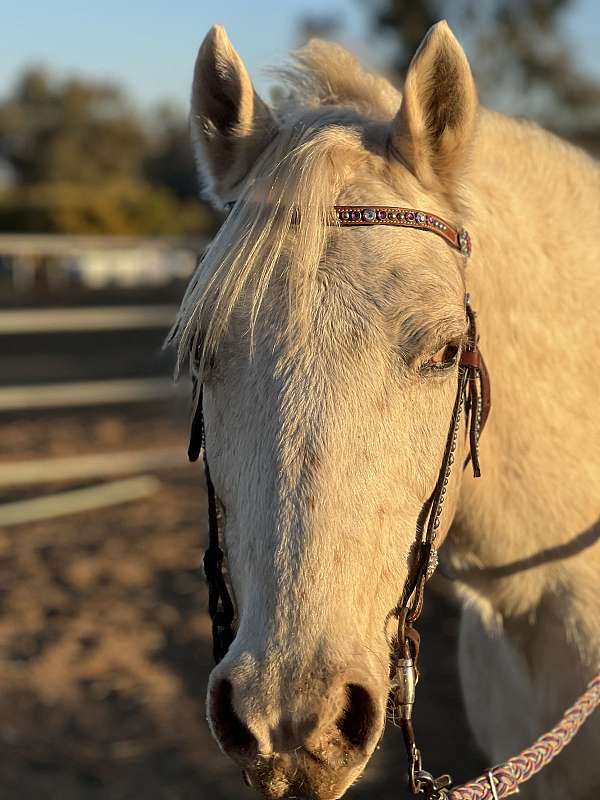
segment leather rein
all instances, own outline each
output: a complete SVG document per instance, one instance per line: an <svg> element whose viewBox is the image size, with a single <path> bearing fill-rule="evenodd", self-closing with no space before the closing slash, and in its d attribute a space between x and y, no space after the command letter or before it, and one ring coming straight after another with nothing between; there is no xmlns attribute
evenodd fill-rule
<svg viewBox="0 0 600 800"><path fill-rule="evenodd" d="M463 470L471 463L474 476L480 477L479 440L492 407L489 375L479 348L475 314L465 294L465 308L468 324L466 343L459 358L457 389L437 481L417 520L415 540L417 554L398 605L390 612L390 618L397 618L397 632L390 644L391 654L390 690L391 719L401 728L407 753L409 788L415 796L429 800L498 800L516 790L497 793L496 773L492 771L468 786L452 788L449 774L436 778L424 769L412 722L412 713L418 679L419 632L414 628L423 608L425 585L437 566L436 542L445 498L455 459L461 420L464 413L468 451ZM224 555L220 542L219 504L211 477L205 444L202 386L194 382L195 415L192 422L188 455L190 461L196 461L202 452L208 499L208 543L203 562L208 589L214 659L217 664L226 654L234 638L235 608L223 573ZM414 228L435 233L467 259L471 254L471 240L465 228L456 228L438 216L414 209L392 207L334 206L331 224L340 227L379 225ZM598 677L574 707L579 715L577 727L570 733L571 737L600 701L600 681Z"/></svg>

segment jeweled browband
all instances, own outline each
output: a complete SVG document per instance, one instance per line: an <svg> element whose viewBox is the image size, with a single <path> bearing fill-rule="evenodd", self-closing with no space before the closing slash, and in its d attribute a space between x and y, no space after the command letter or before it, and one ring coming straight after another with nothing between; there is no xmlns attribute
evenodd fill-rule
<svg viewBox="0 0 600 800"><path fill-rule="evenodd" d="M409 227L430 231L438 235L465 257L470 257L472 248L470 236L464 228L457 229L438 216L414 209L382 206L365 207L361 206L335 206L336 224L343 226L378 225Z"/></svg>

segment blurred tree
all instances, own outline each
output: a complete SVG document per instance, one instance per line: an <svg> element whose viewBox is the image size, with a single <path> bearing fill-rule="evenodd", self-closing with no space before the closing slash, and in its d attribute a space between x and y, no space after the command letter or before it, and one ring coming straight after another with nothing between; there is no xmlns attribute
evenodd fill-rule
<svg viewBox="0 0 600 800"><path fill-rule="evenodd" d="M206 213L197 201L178 199L170 190L163 187L150 187L142 182L125 178L112 178L92 191L86 185L60 182L22 186L4 195L0 194L0 231L51 233L132 235L174 235L188 233L211 233L213 229L212 215Z"/></svg>
<svg viewBox="0 0 600 800"><path fill-rule="evenodd" d="M573 0L489 0L483 3L476 0L422 0L418 3L407 0L379 0L374 6L374 28L389 38L395 46L391 66L398 75L404 74L412 56L427 29L439 19L447 18L452 27L465 44L484 102L501 110L536 118L549 126L569 131L597 120L600 101L600 82L582 73L578 65L576 48L567 40L563 25L565 17L574 4Z"/></svg>
<svg viewBox="0 0 600 800"><path fill-rule="evenodd" d="M475 74L482 99L486 105L514 115L524 115L571 136L578 135L581 129L596 130L600 127L600 82L582 72L578 65L576 46L567 39L563 23L575 0L421 0L375 0L364 8L370 16L373 30L379 34L378 49L383 66L400 82L426 31L439 19L446 19L465 47ZM299 37L303 42L311 35L336 39L343 26L328 14L306 17L299 23Z"/></svg>
<svg viewBox="0 0 600 800"><path fill-rule="evenodd" d="M323 14L319 13L306 15L300 19L298 29L298 38L301 45L312 38L316 38L332 39L338 36L342 27L339 17L334 14Z"/></svg>
<svg viewBox="0 0 600 800"><path fill-rule="evenodd" d="M28 184L58 180L81 182L101 181L113 175L141 175L141 168L147 145L147 135L141 121L129 106L120 89L110 84L87 82L71 78L60 84L53 85L45 71L37 67L26 71L17 85L12 97L0 105L0 152L15 167L21 183Z"/></svg>
<svg viewBox="0 0 600 800"><path fill-rule="evenodd" d="M197 198L198 194L198 179L191 144L188 122L177 109L165 104L158 108L154 117L157 129L153 144L145 160L144 169L149 180L156 184L170 188L179 197L185 199Z"/></svg>
<svg viewBox="0 0 600 800"><path fill-rule="evenodd" d="M207 206L197 199L196 171L192 156L186 119L172 107L160 109L148 119L137 112L119 87L111 84L72 78L57 83L42 68L29 68L22 76L10 97L0 102L0 157L14 172L16 185L0 194L0 230L93 233L151 234L208 231L214 227L214 219Z"/></svg>

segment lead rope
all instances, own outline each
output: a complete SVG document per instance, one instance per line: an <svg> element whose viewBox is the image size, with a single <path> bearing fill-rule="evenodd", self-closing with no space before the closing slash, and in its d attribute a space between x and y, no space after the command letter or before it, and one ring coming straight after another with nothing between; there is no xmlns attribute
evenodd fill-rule
<svg viewBox="0 0 600 800"><path fill-rule="evenodd" d="M445 796L449 800L501 800L519 792L519 785L527 781L553 760L570 742L590 715L600 706L600 673L588 685L587 689L565 713L555 727L541 736L529 747L516 756L491 769L477 779L448 791Z"/></svg>

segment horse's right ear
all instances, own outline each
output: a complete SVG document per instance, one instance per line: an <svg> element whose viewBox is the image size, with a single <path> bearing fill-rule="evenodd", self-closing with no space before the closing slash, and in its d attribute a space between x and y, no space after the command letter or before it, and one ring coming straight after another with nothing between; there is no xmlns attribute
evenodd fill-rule
<svg viewBox="0 0 600 800"><path fill-rule="evenodd" d="M214 198L226 202L228 191L247 174L252 165L276 132L275 122L268 108L255 91L244 64L230 42L224 29L216 24L210 30L200 48L195 65L191 105L191 128L198 166L205 185Z"/></svg>

